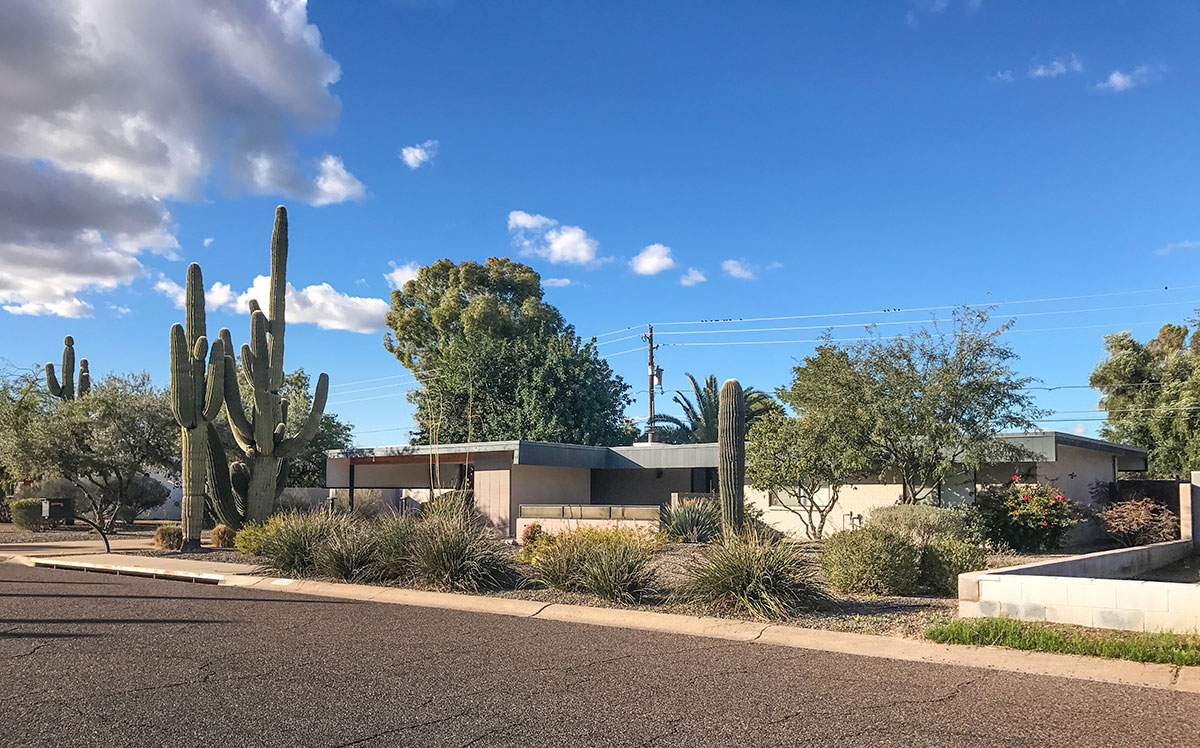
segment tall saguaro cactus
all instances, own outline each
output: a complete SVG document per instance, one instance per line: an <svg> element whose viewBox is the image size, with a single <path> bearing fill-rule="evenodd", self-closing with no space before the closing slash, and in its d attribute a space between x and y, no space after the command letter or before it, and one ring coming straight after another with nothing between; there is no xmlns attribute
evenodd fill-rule
<svg viewBox="0 0 1200 748"><path fill-rule="evenodd" d="M62 368L63 380L61 385L56 375L53 363L46 363L45 370L47 388L52 395L63 400L73 400L76 396L83 397L89 392L91 382L87 359L80 359L79 364L79 375L77 388L74 382L75 357L73 337L69 335L64 338L64 348L62 360Z"/></svg>
<svg viewBox="0 0 1200 748"><path fill-rule="evenodd" d="M728 534L741 532L744 524L745 429L745 400L742 387L735 378L725 381L719 393L718 414L718 473L723 531Z"/></svg>
<svg viewBox="0 0 1200 748"><path fill-rule="evenodd" d="M276 210L271 246L271 275L268 305L269 315L263 312L256 300L250 300L251 325L250 342L241 346L241 376L252 397L249 414L242 402L228 329L221 329L220 336L227 346L224 393L227 413L233 436L246 458L246 463L235 463L228 472L222 473L219 465L212 464L215 507L223 523L237 528L245 521L266 521L286 481L287 461L298 456L313 439L320 425L328 393L329 376L321 372L316 386L312 406L300 431L289 437L286 433L288 401L281 396L285 373L283 365L285 323L286 267L288 248L287 210L280 205Z"/></svg>
<svg viewBox="0 0 1200 748"><path fill-rule="evenodd" d="M209 447L207 431L211 428L211 422L219 413L224 400L225 370L226 363L225 344L220 338L213 342L210 349L206 334L204 289L200 265L193 263L187 269L185 300L185 325L173 324L170 333L170 350L171 396L173 413L181 429L183 494L182 505L183 550L199 548L207 495L205 490ZM205 365L206 354L208 358L207 371Z"/></svg>

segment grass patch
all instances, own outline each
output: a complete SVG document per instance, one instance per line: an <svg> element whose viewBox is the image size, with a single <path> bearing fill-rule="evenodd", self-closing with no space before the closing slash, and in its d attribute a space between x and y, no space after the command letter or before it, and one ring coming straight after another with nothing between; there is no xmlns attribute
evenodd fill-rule
<svg viewBox="0 0 1200 748"><path fill-rule="evenodd" d="M1082 655L1184 666L1200 665L1200 636L1163 633L1093 631L999 618L978 618L974 619L956 619L933 625L926 630L926 637L934 642L990 646L1002 646L1016 649Z"/></svg>

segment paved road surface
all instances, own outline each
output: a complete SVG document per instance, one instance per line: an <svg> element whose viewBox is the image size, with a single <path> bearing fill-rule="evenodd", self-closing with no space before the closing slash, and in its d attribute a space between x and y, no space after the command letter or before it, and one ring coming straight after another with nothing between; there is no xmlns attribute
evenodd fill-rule
<svg viewBox="0 0 1200 748"><path fill-rule="evenodd" d="M1200 746L1200 696L1104 684L497 616L347 601L0 564L0 746L582 746L586 745L769 746Z"/></svg>

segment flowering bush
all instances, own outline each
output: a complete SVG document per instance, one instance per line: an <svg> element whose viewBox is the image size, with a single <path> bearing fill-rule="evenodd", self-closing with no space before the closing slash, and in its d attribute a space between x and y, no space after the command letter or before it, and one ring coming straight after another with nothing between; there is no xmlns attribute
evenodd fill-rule
<svg viewBox="0 0 1200 748"><path fill-rule="evenodd" d="M1014 475L1010 483L1003 487L981 492L976 502L984 521L990 540L1004 543L1017 550L1046 550L1058 548L1067 529L1079 521L1079 507L1052 486L1046 484L1022 482L1020 475Z"/></svg>

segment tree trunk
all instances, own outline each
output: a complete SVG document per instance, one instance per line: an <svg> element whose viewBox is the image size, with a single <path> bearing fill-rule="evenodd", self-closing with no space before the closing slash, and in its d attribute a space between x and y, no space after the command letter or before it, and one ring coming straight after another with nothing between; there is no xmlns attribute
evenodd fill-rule
<svg viewBox="0 0 1200 748"><path fill-rule="evenodd" d="M207 458L206 444L204 436L196 433L197 429L181 428L183 490L181 520L183 535L182 550L199 550L201 533L203 528L206 500L205 470L201 469L193 470L188 467L192 465L204 466Z"/></svg>
<svg viewBox="0 0 1200 748"><path fill-rule="evenodd" d="M246 517L247 522L265 522L271 515L277 494L277 486L281 464L281 459L271 456L260 455L251 462L251 473L247 496Z"/></svg>

